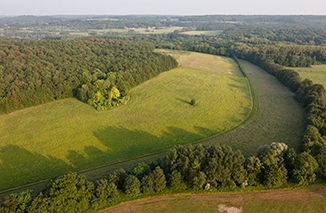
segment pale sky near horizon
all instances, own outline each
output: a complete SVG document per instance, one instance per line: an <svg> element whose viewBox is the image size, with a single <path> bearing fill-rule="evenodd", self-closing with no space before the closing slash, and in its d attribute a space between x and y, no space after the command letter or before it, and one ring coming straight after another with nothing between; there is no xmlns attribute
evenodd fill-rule
<svg viewBox="0 0 326 213"><path fill-rule="evenodd" d="M182 15L198 15L219 14L268 15L326 15L326 0L239 0L0 0L0 15L122 15L135 14Z"/></svg>

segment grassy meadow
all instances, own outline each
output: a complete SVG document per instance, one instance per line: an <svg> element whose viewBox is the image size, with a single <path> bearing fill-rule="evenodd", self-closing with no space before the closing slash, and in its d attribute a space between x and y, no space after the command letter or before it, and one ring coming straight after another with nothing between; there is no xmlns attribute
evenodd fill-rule
<svg viewBox="0 0 326 213"><path fill-rule="evenodd" d="M140 200L132 202L128 202L101 212L104 213L124 213L129 212L138 213L147 213L158 212L163 213L174 212L178 213L185 212L199 212L212 213L221 212L240 213L265 212L282 213L287 212L308 213L318 213L326 211L326 202L325 204L326 191L326 187L312 187L305 189L281 190L276 190L261 192L248 192L236 193L214 194L194 194L184 195L162 196L155 197L144 200Z"/></svg>
<svg viewBox="0 0 326 213"><path fill-rule="evenodd" d="M292 69L300 74L300 75L303 79L306 78L310 79L311 80L315 83L321 84L325 86L326 88L326 65L313 65L310 67L301 67L295 68L291 67L287 67L288 69Z"/></svg>
<svg viewBox="0 0 326 213"><path fill-rule="evenodd" d="M208 140L204 143L217 143L228 144L237 149L241 149L242 153L247 156L256 155L256 152L260 145L269 144L273 142L281 142L285 143L299 152L301 145L301 139L304 129L304 115L303 110L295 99L295 94L289 90L286 86L282 85L276 78L260 68L244 60L239 60L243 67L246 74L250 79L252 83L255 97L256 112L253 118L240 127L219 137Z"/></svg>
<svg viewBox="0 0 326 213"><path fill-rule="evenodd" d="M213 30L209 31L190 31L182 32L182 34L193 35L211 35L211 36L215 35L219 35L224 32L222 31L224 30Z"/></svg>
<svg viewBox="0 0 326 213"><path fill-rule="evenodd" d="M1 175L0 190L55 176L70 171L76 171L133 157L171 147L177 144L186 144L218 133L234 127L247 117L251 109L251 98L249 93L247 80L241 74L231 59L188 53L180 58L181 62L181 67L164 73L132 89L130 102L126 105L107 111L97 111L90 106L72 98L53 102L0 116L0 171ZM196 65L188 67L182 61L187 61L186 56L203 58L197 60ZM188 102L192 99L196 99L196 106L191 106ZM211 60L215 60L210 65L205 63Z"/></svg>

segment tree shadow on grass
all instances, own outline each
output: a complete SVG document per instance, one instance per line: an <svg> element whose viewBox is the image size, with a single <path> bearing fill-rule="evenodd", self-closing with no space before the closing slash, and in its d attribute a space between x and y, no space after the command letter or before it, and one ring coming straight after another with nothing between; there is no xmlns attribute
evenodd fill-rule
<svg viewBox="0 0 326 213"><path fill-rule="evenodd" d="M11 145L0 148L0 190L6 189L51 178L74 171L81 172L86 172L94 168L113 163L129 161L134 158L134 162L149 156L153 160L163 155L171 148L176 145L189 144L208 135L214 131L201 127L194 127L198 133L190 132L180 128L174 127L167 127L163 130L161 135L157 136L144 131L135 130L131 130L121 127L105 127L93 132L94 136L107 148L102 150L92 146L86 146L82 153L74 150L69 150L69 154L66 157L68 161L64 161L54 157L33 153L19 146ZM109 174L105 174L102 178Z"/></svg>
<svg viewBox="0 0 326 213"><path fill-rule="evenodd" d="M184 103L191 105L191 102L180 98L174 98L177 100Z"/></svg>
<svg viewBox="0 0 326 213"><path fill-rule="evenodd" d="M74 169L72 166L61 160L50 156L44 156L40 154L36 154L18 146L12 145L8 145L0 149L0 190L6 189L20 185L27 184L39 180L45 179L56 176L61 173L66 173Z"/></svg>

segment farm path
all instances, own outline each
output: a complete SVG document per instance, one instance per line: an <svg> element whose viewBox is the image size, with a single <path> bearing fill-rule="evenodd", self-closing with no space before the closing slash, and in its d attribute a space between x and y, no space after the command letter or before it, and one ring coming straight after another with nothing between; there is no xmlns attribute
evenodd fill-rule
<svg viewBox="0 0 326 213"><path fill-rule="evenodd" d="M121 204L103 211L100 213L120 213L131 212L135 213L142 212L150 213L155 212L232 212L311 212L323 212L326 207L325 201L326 195L326 186L313 186L302 189L290 189L274 190L258 192L219 193L213 194L189 194L166 196L159 196L146 199L141 199L136 201L132 201ZM297 208L294 211L293 207Z"/></svg>

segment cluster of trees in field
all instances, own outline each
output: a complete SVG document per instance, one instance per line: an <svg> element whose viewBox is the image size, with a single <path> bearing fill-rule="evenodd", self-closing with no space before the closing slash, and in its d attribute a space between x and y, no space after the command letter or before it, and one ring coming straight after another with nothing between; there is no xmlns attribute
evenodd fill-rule
<svg viewBox="0 0 326 213"><path fill-rule="evenodd" d="M108 109L123 102L130 88L135 86L155 76L164 71L169 70L177 66L177 62L172 57L153 52L155 46L151 43L126 41L105 39L71 40L53 41L9 40L3 39L0 42L0 113L7 113L15 110L40 104L59 99L70 97L76 97L81 100L90 104L98 109Z"/></svg>
<svg viewBox="0 0 326 213"><path fill-rule="evenodd" d="M278 187L288 183L299 185L306 185L314 181L316 177L315 172L318 166L315 159L306 152L298 154L292 149L288 149L287 145L280 143L273 143L259 148L257 156L245 158L240 151L235 151L224 145L215 145L205 146L201 145L185 147L179 146L173 147L166 156L154 162L149 165L143 162L135 164L129 172L121 168L116 170L103 179L93 182L78 174L72 173L61 176L51 181L43 192L33 197L31 192L27 191L5 197L0 206L0 211L5 213L18 212L94 212L136 197L154 195L161 192L168 193L188 191L216 191L222 189L233 189L243 187L254 186Z"/></svg>

